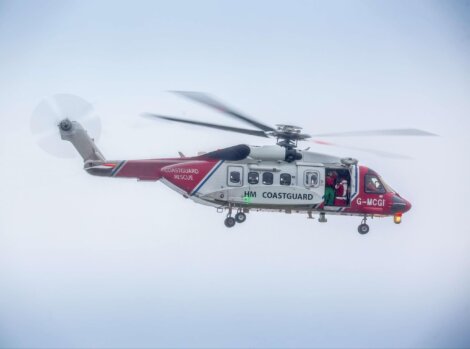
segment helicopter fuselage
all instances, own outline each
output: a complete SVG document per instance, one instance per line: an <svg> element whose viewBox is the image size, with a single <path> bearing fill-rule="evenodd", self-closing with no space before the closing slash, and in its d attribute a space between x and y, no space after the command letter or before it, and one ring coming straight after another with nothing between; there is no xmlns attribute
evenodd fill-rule
<svg viewBox="0 0 470 349"><path fill-rule="evenodd" d="M302 160L285 161L278 146L253 147L247 152L243 153L244 144L195 157L181 158L97 162L93 161L85 163L85 168L90 174L97 175L155 181L159 180L172 189L195 202L223 209L250 211L276 211L290 213L313 213L369 216L395 216L395 222L401 221L401 215L411 209L411 204L390 188L376 172L351 160L347 161L308 151L300 151Z"/></svg>
<svg viewBox="0 0 470 349"><path fill-rule="evenodd" d="M228 116L251 125L250 129L150 113L143 114L147 118L164 120L264 138L276 138L276 145L250 146L242 144L193 157L184 157L161 159L108 161L99 150L94 141L80 123L65 116L57 125L62 139L71 142L83 159L85 171L93 175L121 178L132 178L149 181L161 181L175 191L198 203L215 207L220 211L229 210L224 222L227 228L246 221L246 213L254 210L305 213L312 219L315 212L319 215L319 222L326 222L326 214L355 215L364 217L357 231L364 235L369 231L366 218L377 216L393 216L396 224L400 223L402 214L410 210L411 204L385 183L377 173L367 167L358 165L357 160L349 158L342 159L323 154L298 149L298 142L310 140L316 143L332 146L336 144L310 138L315 137L362 136L433 136L434 134L417 129L389 129L308 135L302 132L302 127L280 124L275 127L267 125L237 111L207 94L187 91L174 91L175 93L223 113ZM89 105L80 100L81 112L74 114L86 121ZM376 154L398 155L371 149L356 148ZM42 115L42 110L53 110L41 104L36 115ZM70 97L58 95L58 101L68 101ZM48 117L55 120L55 113L47 113ZM96 121L92 124L98 129ZM237 213L232 217L233 209Z"/></svg>

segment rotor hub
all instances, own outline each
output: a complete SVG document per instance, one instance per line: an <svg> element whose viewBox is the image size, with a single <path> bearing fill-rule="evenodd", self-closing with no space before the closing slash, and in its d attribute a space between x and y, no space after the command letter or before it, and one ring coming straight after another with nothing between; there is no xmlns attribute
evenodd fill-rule
<svg viewBox="0 0 470 349"><path fill-rule="evenodd" d="M72 122L68 119L63 119L59 124L59 128L63 131L70 131L72 127Z"/></svg>
<svg viewBox="0 0 470 349"><path fill-rule="evenodd" d="M310 135L301 133L302 128L294 125L276 124L277 129L270 134L278 139L277 144L284 147L289 148L295 148L297 145L297 141L306 139L310 138Z"/></svg>
<svg viewBox="0 0 470 349"><path fill-rule="evenodd" d="M280 124L276 124L277 130L278 132L294 134L300 134L302 129L302 128L297 126L291 125Z"/></svg>

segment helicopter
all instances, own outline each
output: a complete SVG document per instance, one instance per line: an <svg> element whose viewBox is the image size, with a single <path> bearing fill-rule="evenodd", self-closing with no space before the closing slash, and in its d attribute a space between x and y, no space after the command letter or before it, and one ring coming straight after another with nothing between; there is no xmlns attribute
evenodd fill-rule
<svg viewBox="0 0 470 349"><path fill-rule="evenodd" d="M411 209L412 204L389 186L377 172L359 163L355 158L341 158L298 148L298 142L311 140L312 136L302 132L302 128L294 125L279 124L274 127L267 125L237 111L209 95L200 92L172 91L179 95L214 109L230 117L249 124L252 128L241 128L150 113L141 114L146 118L157 119L205 127L248 135L276 139L276 144L259 146L241 144L189 157L179 153L180 157L136 160L107 160L95 144L101 125L96 118L84 117L90 114L91 105L77 96L63 94L55 95L55 110L51 109L46 102L40 103L33 114L31 126L34 134L44 131L44 119L53 119L62 140L71 142L84 161L84 169L89 175L119 178L132 178L142 181L159 181L186 198L198 203L216 208L219 213L226 213L224 223L226 227L231 228L246 221L248 213L262 211L306 214L309 219L318 214L319 223L327 223L327 215L345 215L362 217L357 229L360 234L367 234L370 229L366 219L376 217L393 217L393 223L401 224L403 214ZM427 131L410 128L323 134L314 137L341 136L435 136ZM39 142L48 152L52 150L45 138L60 139L56 133L50 134ZM82 123L91 125L95 130L95 139L90 136ZM314 141L323 145L327 142ZM73 104L72 108L65 106Z"/></svg>

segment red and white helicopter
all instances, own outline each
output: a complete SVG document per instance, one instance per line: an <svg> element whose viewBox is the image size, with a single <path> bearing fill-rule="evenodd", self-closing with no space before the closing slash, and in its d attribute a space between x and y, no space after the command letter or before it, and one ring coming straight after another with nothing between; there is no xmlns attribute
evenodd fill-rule
<svg viewBox="0 0 470 349"><path fill-rule="evenodd" d="M339 158L323 154L297 149L297 142L311 139L309 134L302 133L300 127L289 125L279 125L275 128L259 122L228 107L219 101L203 93L178 91L180 95L210 107L251 125L254 129L239 128L153 114L144 114L149 117L262 137L276 138L276 145L256 146L241 144L192 157L185 157L141 160L109 160L105 158L80 122L87 124L99 134L100 125L97 119L88 117L92 106L80 98L70 95L55 95L53 108L50 102L44 101L35 109L32 120L32 131L39 135L45 130L44 123L46 119L53 119L59 130L61 139L71 142L84 160L84 168L90 175L120 178L134 178L147 181L160 181L175 191L197 203L215 207L220 212L228 211L224 223L227 228L246 221L246 213L257 211L270 211L306 214L310 219L315 214L319 215L319 222L327 222L326 215L353 215L363 217L357 231L362 234L368 233L367 218L392 216L395 223L401 223L402 215L411 209L411 204L388 185L378 173L350 158ZM429 136L434 134L416 129L399 129L315 135L320 137L333 136L367 136L372 135ZM59 138L57 134L48 134L46 138L40 138L39 142L46 150L55 151L50 145L50 137Z"/></svg>

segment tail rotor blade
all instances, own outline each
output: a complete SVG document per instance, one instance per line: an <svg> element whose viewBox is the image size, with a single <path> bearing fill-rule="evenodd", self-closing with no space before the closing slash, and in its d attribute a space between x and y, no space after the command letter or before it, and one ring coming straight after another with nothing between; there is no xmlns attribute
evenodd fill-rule
<svg viewBox="0 0 470 349"><path fill-rule="evenodd" d="M77 154L72 147L66 142L62 141L58 127L59 123L64 119L80 122L88 131L91 136L98 140L101 133L101 122L97 115L93 111L93 105L80 97L69 94L57 94L49 98L46 98L39 103L32 113L30 123L31 131L38 144L42 149L51 154L63 158L73 157Z"/></svg>
<svg viewBox="0 0 470 349"><path fill-rule="evenodd" d="M57 94L52 98L57 107L60 112L61 116L66 116L68 119L76 121L82 121L87 118L93 109L92 104L77 96L72 95L68 94Z"/></svg>
<svg viewBox="0 0 470 349"><path fill-rule="evenodd" d="M40 147L48 153L56 157L63 158L73 158L77 156L77 152L69 142L64 142L61 138L58 128L56 131L48 135L37 139L36 142Z"/></svg>

